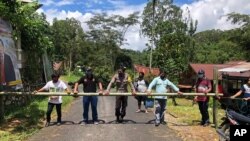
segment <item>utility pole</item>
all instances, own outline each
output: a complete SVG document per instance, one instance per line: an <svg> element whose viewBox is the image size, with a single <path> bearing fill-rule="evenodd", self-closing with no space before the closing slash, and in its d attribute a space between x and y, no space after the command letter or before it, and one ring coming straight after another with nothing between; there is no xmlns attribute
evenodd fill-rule
<svg viewBox="0 0 250 141"><path fill-rule="evenodd" d="M150 73L152 69L152 55L153 47L155 43L154 39L155 41L154 37L155 38L154 36L155 32L154 33L155 27L155 8L156 0L153 0L153 6L152 4L153 10L153 17L152 30L151 28L152 32L152 42L151 40L152 44L150 48L150 60L149 64L151 65L149 67L150 71L149 69Z"/></svg>

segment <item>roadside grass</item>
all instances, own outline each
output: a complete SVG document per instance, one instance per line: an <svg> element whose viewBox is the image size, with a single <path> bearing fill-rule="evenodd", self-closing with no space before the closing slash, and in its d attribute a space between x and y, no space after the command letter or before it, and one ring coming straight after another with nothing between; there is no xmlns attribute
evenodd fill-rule
<svg viewBox="0 0 250 141"><path fill-rule="evenodd" d="M5 107L5 120L4 122L0 124L0 141L21 141L25 140L30 136L39 131L42 127L43 129L46 118L46 114L48 101L48 97L46 96L32 96L32 100L28 104L21 106L12 105ZM70 104L73 100L75 98L66 96L63 98L62 111L65 111ZM62 80L68 82L71 80L76 80L77 76L70 75L72 77L68 77L62 76ZM57 117L55 108L54 107L52 114L52 119Z"/></svg>
<svg viewBox="0 0 250 141"><path fill-rule="evenodd" d="M181 98L176 98L177 106L174 106L173 102L171 98L169 98L167 102L167 113L171 114L169 115L175 117L176 117L178 122L184 123L190 125L198 125L200 124L201 116L199 110L198 104L197 103L193 104L193 101L189 99ZM219 104L218 103L217 110L217 121L219 126L222 122L221 118L225 115L225 113L223 109L221 109ZM213 115L212 106L212 99L210 99L209 104L209 108L208 110L209 112L210 121L212 124L213 120Z"/></svg>

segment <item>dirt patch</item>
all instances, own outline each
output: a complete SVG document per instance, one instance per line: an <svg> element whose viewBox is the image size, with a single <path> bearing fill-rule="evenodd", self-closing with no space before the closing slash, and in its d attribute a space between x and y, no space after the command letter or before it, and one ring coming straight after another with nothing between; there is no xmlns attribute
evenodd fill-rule
<svg viewBox="0 0 250 141"><path fill-rule="evenodd" d="M218 141L218 136L214 127L211 125L204 127L199 125L199 122L195 123L194 123L191 125L189 125L185 123L180 123L178 120L178 118L171 116L173 115L167 114L166 115L166 121L168 121L168 127L177 131L179 136L185 141Z"/></svg>

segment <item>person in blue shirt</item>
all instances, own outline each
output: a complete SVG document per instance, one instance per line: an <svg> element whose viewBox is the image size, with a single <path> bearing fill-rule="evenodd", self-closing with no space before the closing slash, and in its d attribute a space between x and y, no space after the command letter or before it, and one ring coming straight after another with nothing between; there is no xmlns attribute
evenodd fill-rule
<svg viewBox="0 0 250 141"><path fill-rule="evenodd" d="M250 98L250 78L249 76L247 83L242 86L241 88L235 95L231 96L231 98L235 98L241 95L242 94L244 94L243 97L244 100L248 100L249 102Z"/></svg>
<svg viewBox="0 0 250 141"><path fill-rule="evenodd" d="M151 95L151 93L152 89L155 85L156 93L167 93L169 87L173 89L173 90L179 94L182 94L182 92L180 92L178 87L175 86L172 82L168 80L166 75L166 71L162 69L160 69L160 73L158 77L154 78L150 84L147 90L147 94L150 95ZM159 126L160 123L165 125L167 123L164 120L164 113L166 105L167 100L167 96L155 96L155 118L156 116L155 122L155 126Z"/></svg>

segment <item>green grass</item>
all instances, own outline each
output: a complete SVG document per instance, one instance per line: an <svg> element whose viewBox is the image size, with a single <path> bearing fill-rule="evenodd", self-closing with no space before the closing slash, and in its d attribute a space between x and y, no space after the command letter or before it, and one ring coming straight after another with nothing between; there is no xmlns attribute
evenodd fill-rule
<svg viewBox="0 0 250 141"><path fill-rule="evenodd" d="M197 103L193 105L193 101L188 99L180 98L176 98L176 100L178 104L178 106L174 106L172 99L169 98L167 102L168 102L167 108L167 112L168 112L174 116L178 117L178 121L184 123L185 123L189 125L197 125L200 123L201 117L199 110L198 104ZM220 109L220 106L218 105L217 119L218 125L222 122L221 119L224 115L224 110ZM214 121L213 120L213 116L212 113L213 113L211 104L209 104L209 110L208 108L210 118L210 122ZM212 103L212 100L210 100L210 103Z"/></svg>
<svg viewBox="0 0 250 141"><path fill-rule="evenodd" d="M28 104L23 106L19 106L11 105L7 107L5 107L5 122L0 124L1 128L0 129L0 140L3 141L21 141L27 139L27 138L35 133L44 126L44 123L46 115L48 101L48 97L46 96L33 96L31 102ZM74 98L65 96L63 98L62 111L66 110L68 105L71 103ZM68 81L68 79L72 80L76 78L77 77L63 77L65 81ZM52 118L56 118L56 111L54 107L52 114Z"/></svg>

